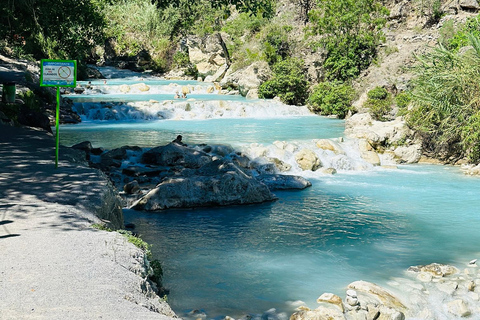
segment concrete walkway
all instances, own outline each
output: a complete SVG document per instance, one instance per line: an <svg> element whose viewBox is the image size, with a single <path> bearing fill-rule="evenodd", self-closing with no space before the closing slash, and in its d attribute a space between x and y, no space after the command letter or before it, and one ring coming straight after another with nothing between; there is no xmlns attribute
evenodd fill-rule
<svg viewBox="0 0 480 320"><path fill-rule="evenodd" d="M58 169L54 169L54 139L44 132L0 125L0 319L169 319L175 316L168 305L152 292L149 284L145 281L146 271L143 252L126 241L125 237L115 232L101 231L91 228L91 224L100 220L92 213L100 198L99 192L106 184L105 177L96 170L67 162L67 155L61 155Z"/></svg>

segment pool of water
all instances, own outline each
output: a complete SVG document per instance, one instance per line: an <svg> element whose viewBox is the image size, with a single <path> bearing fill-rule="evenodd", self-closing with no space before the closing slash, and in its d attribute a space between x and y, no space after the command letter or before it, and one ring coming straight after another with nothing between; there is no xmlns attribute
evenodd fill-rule
<svg viewBox="0 0 480 320"><path fill-rule="evenodd" d="M306 140L317 138L334 138L343 136L344 128L344 122L340 120L314 116L292 117L269 119L258 119L250 118L195 120L182 121L170 120L119 122L89 122L76 125L60 126L60 143L69 146L84 141L90 141L95 146L111 149L125 145L135 145L145 147L151 147L165 144L170 142L180 133L183 137L183 141L192 144L209 143L228 144L234 146L250 143L271 143L275 141Z"/></svg>
<svg viewBox="0 0 480 320"><path fill-rule="evenodd" d="M313 187L300 192L277 192L278 202L252 206L188 210L174 210L158 213L145 213L126 210L126 221L136 224L136 230L146 241L154 244L152 251L164 264L165 286L170 289L169 303L182 316L195 309L204 310L211 318L226 315L238 317L248 314L260 314L271 308L286 312L293 312L292 301L303 300L310 308L315 308L315 299L324 292L332 292L344 296L345 288L350 282L361 279L385 285L391 277L400 277L409 266L434 262L445 263L465 262L478 257L480 236L478 229L480 222L477 203L480 180L462 175L457 168L419 165L401 166L398 170L377 170L359 173L346 173L312 180Z"/></svg>

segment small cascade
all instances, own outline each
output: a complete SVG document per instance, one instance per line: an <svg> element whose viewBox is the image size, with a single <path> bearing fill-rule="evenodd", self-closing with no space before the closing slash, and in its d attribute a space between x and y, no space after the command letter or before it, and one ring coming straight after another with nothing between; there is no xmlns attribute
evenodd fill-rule
<svg viewBox="0 0 480 320"><path fill-rule="evenodd" d="M108 94L121 94L125 95L130 94L142 94L146 95L157 94L164 94L168 95L172 100L177 92L180 96L184 93L188 95L193 94L218 94L220 89L212 83L208 83L192 81L175 81L175 82L164 80L147 80L143 79L142 81L128 81L110 80L87 82L79 82L79 85L86 89L83 95Z"/></svg>
<svg viewBox="0 0 480 320"><path fill-rule="evenodd" d="M118 120L122 121L133 120L159 120L163 119L184 120L194 120L225 118L275 118L284 117L307 116L312 115L307 107L289 106L277 101L271 100L257 100L253 103L246 101L203 100L188 99L186 100L173 100L161 101L151 100L147 101L119 102L78 102L74 103L73 109L81 116L83 121L94 120Z"/></svg>
<svg viewBox="0 0 480 320"><path fill-rule="evenodd" d="M339 172L351 172L370 171L381 166L389 168L394 168L396 164L394 160L390 158L377 155L379 161L372 161L363 155L360 147L361 141L357 139L353 139L336 138L334 139L314 139L310 141L296 141L292 142L280 141L276 141L269 145L255 143L243 146L241 150L246 155L261 165L275 164L275 170L288 174L299 175L308 178L315 178L320 176L329 175Z"/></svg>

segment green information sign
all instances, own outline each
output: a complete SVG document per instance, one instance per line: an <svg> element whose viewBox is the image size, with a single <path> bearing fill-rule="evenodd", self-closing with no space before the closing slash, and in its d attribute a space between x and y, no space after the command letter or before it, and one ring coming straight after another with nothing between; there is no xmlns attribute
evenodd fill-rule
<svg viewBox="0 0 480 320"><path fill-rule="evenodd" d="M77 64L75 60L57 60L43 59L41 62L41 67L40 86L53 87L57 87L57 92L56 96L57 100L56 113L56 141L55 164L55 168L58 168L59 148L59 125L60 103L60 87L75 87L76 85Z"/></svg>

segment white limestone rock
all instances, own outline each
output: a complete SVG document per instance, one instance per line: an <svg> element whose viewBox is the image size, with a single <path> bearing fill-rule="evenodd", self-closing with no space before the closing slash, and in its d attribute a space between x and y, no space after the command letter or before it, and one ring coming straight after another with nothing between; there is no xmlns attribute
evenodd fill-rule
<svg viewBox="0 0 480 320"><path fill-rule="evenodd" d="M448 312L458 317L467 317L471 315L471 311L468 307L465 301L461 299L456 299L447 303L447 308Z"/></svg>
<svg viewBox="0 0 480 320"><path fill-rule="evenodd" d="M300 168L305 171L308 170L315 171L321 167L321 162L320 160L314 152L308 149L302 149L295 155L295 159Z"/></svg>
<svg viewBox="0 0 480 320"><path fill-rule="evenodd" d="M331 304L336 306L343 312L344 312L344 308L342 300L339 296L332 293L324 293L318 298L317 299L317 303L326 303Z"/></svg>

